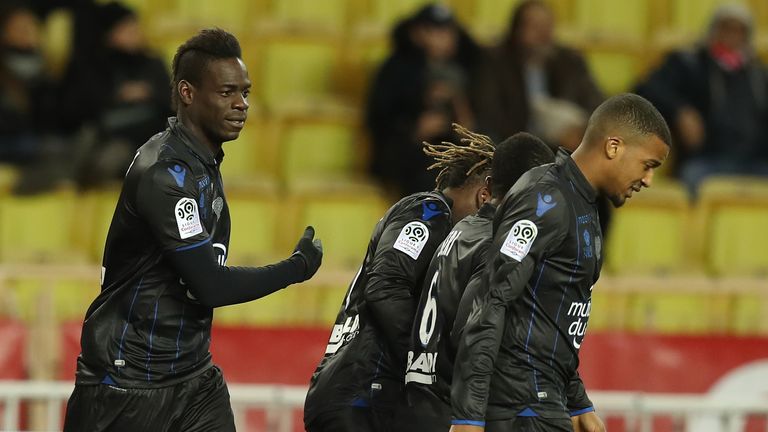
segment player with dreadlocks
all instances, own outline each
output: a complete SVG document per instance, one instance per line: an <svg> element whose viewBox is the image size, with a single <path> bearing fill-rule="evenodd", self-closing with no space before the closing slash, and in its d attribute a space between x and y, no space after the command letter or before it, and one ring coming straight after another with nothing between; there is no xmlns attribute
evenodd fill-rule
<svg viewBox="0 0 768 432"><path fill-rule="evenodd" d="M489 173L494 148L491 142L472 139L464 128L454 124L455 131L466 138L462 143L425 144L424 152L436 161L430 168L439 170L435 191L412 194L402 199L390 208L375 227L363 262L343 299L324 354L312 378L305 404L304 416L306 429L311 432L338 431L388 431L396 407L403 397L403 373L416 304L428 265L435 251L455 223L478 210L491 195L484 180Z"/></svg>
<svg viewBox="0 0 768 432"><path fill-rule="evenodd" d="M395 419L397 432L412 432L448 431L451 424L450 389L457 346L457 335L463 327L478 289L474 288L485 266L486 252L492 240L492 223L497 205L516 181L529 169L554 161L554 154L547 145L535 136L525 133L518 133L500 143L492 156L490 176L486 178L486 190L490 190L490 200L484 203L478 212L459 221L441 244L432 258L424 279L411 333L409 350L405 366L406 401L399 408ZM464 140L486 148L493 148L494 144L487 136L466 131Z"/></svg>

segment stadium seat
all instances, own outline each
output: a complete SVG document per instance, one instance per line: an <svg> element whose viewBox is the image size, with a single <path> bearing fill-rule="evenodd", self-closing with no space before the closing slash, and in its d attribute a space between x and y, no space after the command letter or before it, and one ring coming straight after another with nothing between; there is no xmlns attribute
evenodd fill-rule
<svg viewBox="0 0 768 432"><path fill-rule="evenodd" d="M715 9L721 4L726 3L724 0L672 0L671 27L684 34L691 39L698 38L706 33L708 24ZM748 1L741 1L740 3L749 6Z"/></svg>
<svg viewBox="0 0 768 432"><path fill-rule="evenodd" d="M314 194L294 198L297 202L295 207L296 211L295 225L294 231L298 231L307 225L314 225L318 237L322 239L324 247L324 266L335 266L349 269L356 268L361 264L373 229L378 220L382 217L388 205L381 197L374 193L358 194L337 194L328 193L319 196Z"/></svg>
<svg viewBox="0 0 768 432"><path fill-rule="evenodd" d="M426 4L434 2L429 0L368 0L368 13L366 17L368 21L384 28L390 28L395 25L398 21L416 12L421 7Z"/></svg>
<svg viewBox="0 0 768 432"><path fill-rule="evenodd" d="M322 30L343 30L347 22L347 8L349 0L325 0L321 1L311 0L271 0L269 8L270 19L293 28L304 28Z"/></svg>
<svg viewBox="0 0 768 432"><path fill-rule="evenodd" d="M10 192L12 188L15 183L19 173L18 169L11 165L0 164L0 197L2 197Z"/></svg>
<svg viewBox="0 0 768 432"><path fill-rule="evenodd" d="M311 120L291 122L286 126L281 139L280 147L282 154L282 177L285 182L289 183L305 179L324 180L352 178L359 170L360 160L355 127L348 121L336 121Z"/></svg>
<svg viewBox="0 0 768 432"><path fill-rule="evenodd" d="M624 92L629 91L637 78L638 71L643 65L640 64L639 55L637 51L629 47L611 47L604 49L599 47L595 48L589 48L585 53L589 67L600 89L608 95L618 94Z"/></svg>
<svg viewBox="0 0 768 432"><path fill-rule="evenodd" d="M193 0L174 0L171 9L174 18L178 20L191 29L197 28L218 27L237 33L249 27L253 11L251 8L254 3L259 3L251 0L230 0L217 2Z"/></svg>
<svg viewBox="0 0 768 432"><path fill-rule="evenodd" d="M699 334L722 333L726 331L728 326L727 320L729 307L727 299L720 296L695 292L676 292L672 290L664 292L654 290L647 293L638 293L631 296L629 312L629 331L654 332L672 334L680 333L689 334Z"/></svg>
<svg viewBox="0 0 768 432"><path fill-rule="evenodd" d="M94 263L101 263L107 236L120 194L119 188L96 190L83 193L77 197L77 219L73 228L73 232L78 249L85 251L89 260Z"/></svg>
<svg viewBox="0 0 768 432"><path fill-rule="evenodd" d="M278 150L276 146L274 129L267 121L254 111L252 107L248 120L238 139L224 144L225 157L220 169L226 185L245 179L260 179L264 183L274 182L278 173L277 164Z"/></svg>
<svg viewBox="0 0 768 432"><path fill-rule="evenodd" d="M0 262L48 262L55 260L70 262L83 262L86 258L86 254L75 247L72 232L73 225L78 222L75 218L76 210L74 193L69 190L33 196L4 196L0 201Z"/></svg>
<svg viewBox="0 0 768 432"><path fill-rule="evenodd" d="M471 16L466 24L472 29L472 33L477 35L481 39L488 42L493 42L503 35L507 30L513 10L521 0L478 0L474 2L474 7L471 12ZM461 10L461 6L457 5L457 10Z"/></svg>
<svg viewBox="0 0 768 432"><path fill-rule="evenodd" d="M232 225L227 263L234 265L264 265L279 257L286 257L290 254L292 245L281 244L283 237L290 237L291 241L298 240L302 232L298 230L289 231L283 221L283 215L285 208L276 196L269 194L255 194L241 191L226 194Z"/></svg>
<svg viewBox="0 0 768 432"><path fill-rule="evenodd" d="M622 207L614 212L610 230L607 234L606 257L606 266L613 274L622 275L661 273L677 273L684 272L694 267L695 263L690 262L690 255L687 244L690 240L688 202L686 192L680 184L661 182L636 194Z"/></svg>
<svg viewBox="0 0 768 432"><path fill-rule="evenodd" d="M589 38L598 40L615 42L619 41L636 42L644 41L648 32L648 26L649 6L647 0L626 0L618 2L610 0L573 1L575 8L574 25Z"/></svg>
<svg viewBox="0 0 768 432"><path fill-rule="evenodd" d="M756 178L720 177L705 180L699 188L699 200L696 211L696 221L701 232L699 247L708 269L717 276L768 276L768 231L765 227L768 216L768 180Z"/></svg>
<svg viewBox="0 0 768 432"><path fill-rule="evenodd" d="M65 274L57 278L41 278L40 275L13 279L6 286L6 299L14 308L11 315L26 322L32 322L44 316L58 321L83 320L88 307L98 294L99 290L97 275L91 280L84 280L76 278L68 278Z"/></svg>
<svg viewBox="0 0 768 432"><path fill-rule="evenodd" d="M334 92L338 87L334 80L340 60L340 45L337 40L320 38L295 38L284 36L270 38L261 44L259 60L260 64L256 91L264 103L266 108L271 111L288 111L295 110L297 106L302 110L316 109L334 99Z"/></svg>

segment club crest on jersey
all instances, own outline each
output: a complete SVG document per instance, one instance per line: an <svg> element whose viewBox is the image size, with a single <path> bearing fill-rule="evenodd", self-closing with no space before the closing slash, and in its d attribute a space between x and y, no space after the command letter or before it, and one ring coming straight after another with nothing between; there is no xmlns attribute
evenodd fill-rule
<svg viewBox="0 0 768 432"><path fill-rule="evenodd" d="M394 248L404 253L414 259L414 260L419 258L420 254L427 242L429 237L429 231L424 223L417 221L413 221L404 226L401 231L394 244Z"/></svg>
<svg viewBox="0 0 768 432"><path fill-rule="evenodd" d="M528 254L538 232L537 227L533 222L524 219L516 222L508 234L500 250L502 253L519 262Z"/></svg>
<svg viewBox="0 0 768 432"><path fill-rule="evenodd" d="M175 204L175 214L180 237L182 239L184 239L192 237L203 232L203 228L200 219L197 203L193 198L182 198Z"/></svg>
<svg viewBox="0 0 768 432"><path fill-rule="evenodd" d="M222 197L217 197L213 200L212 204L212 208L215 214L216 214L217 220L220 219L223 208L224 203Z"/></svg>

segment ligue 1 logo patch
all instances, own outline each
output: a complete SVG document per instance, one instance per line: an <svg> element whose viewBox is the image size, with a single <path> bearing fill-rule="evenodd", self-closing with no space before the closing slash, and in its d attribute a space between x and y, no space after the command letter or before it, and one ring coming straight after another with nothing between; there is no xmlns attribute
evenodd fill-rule
<svg viewBox="0 0 768 432"><path fill-rule="evenodd" d="M500 252L519 262L528 254L538 232L537 227L533 222L524 219L516 222L508 234L500 250Z"/></svg>
<svg viewBox="0 0 768 432"><path fill-rule="evenodd" d="M413 221L404 226L394 244L394 248L403 252L414 259L418 258L426 243L429 237L429 231L424 223L417 221Z"/></svg>
<svg viewBox="0 0 768 432"><path fill-rule="evenodd" d="M191 198L182 198L175 204L175 214L180 237L182 239L192 237L203 232L203 228L200 220L197 202Z"/></svg>

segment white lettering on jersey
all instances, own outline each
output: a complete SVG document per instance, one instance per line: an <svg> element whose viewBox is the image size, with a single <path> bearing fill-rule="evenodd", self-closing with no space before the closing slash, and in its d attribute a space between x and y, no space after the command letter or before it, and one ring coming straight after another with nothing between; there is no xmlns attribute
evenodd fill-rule
<svg viewBox="0 0 768 432"><path fill-rule="evenodd" d="M359 314L352 317L348 317L343 324L335 324L332 331L328 344L325 351L326 354L334 354L342 347L344 343L352 340L358 334L359 328Z"/></svg>
<svg viewBox="0 0 768 432"><path fill-rule="evenodd" d="M534 223L528 220L520 220L514 224L512 228L509 232L500 250L502 253L519 262L528 254L538 232L537 227Z"/></svg>
<svg viewBox="0 0 768 432"><path fill-rule="evenodd" d="M200 220L197 202L193 199L189 198L182 198L175 204L175 214L179 232L180 238L184 239L192 237L203 232L203 228Z"/></svg>
<svg viewBox="0 0 768 432"><path fill-rule="evenodd" d="M436 375L435 370L438 353L421 352L414 361L414 352L410 350L408 354L407 371L405 378L405 383L414 382L429 385L433 384L436 380Z"/></svg>
<svg viewBox="0 0 768 432"><path fill-rule="evenodd" d="M407 255L414 259L418 259L421 252L426 244L429 237L429 232L426 226L421 222L417 221L413 221L404 226L394 244L394 248L403 252Z"/></svg>
<svg viewBox="0 0 768 432"><path fill-rule="evenodd" d="M572 343L575 349L580 349L581 343L577 339L583 340L583 338L586 332L587 324L587 319L589 318L591 311L591 301L585 302L572 302L569 308L567 315L577 319L571 323L568 328L568 332L569 336L573 337ZM585 321L581 319L585 317Z"/></svg>

